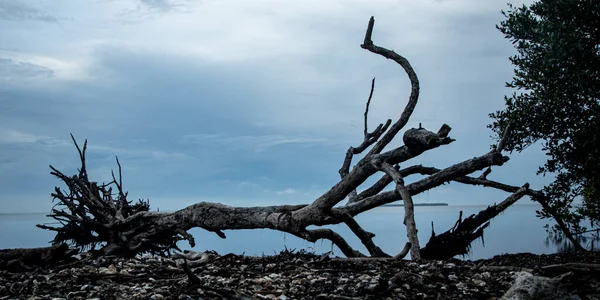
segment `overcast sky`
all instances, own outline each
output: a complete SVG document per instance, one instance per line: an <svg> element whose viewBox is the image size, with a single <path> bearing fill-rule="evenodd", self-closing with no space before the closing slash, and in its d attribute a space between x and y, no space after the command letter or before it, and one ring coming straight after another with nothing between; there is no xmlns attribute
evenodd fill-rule
<svg viewBox="0 0 600 300"><path fill-rule="evenodd" d="M49 174L50 164L70 175L76 171L79 161L69 136L71 132L80 142L89 139L88 166L93 180L108 181L118 155L123 166L124 184L132 199L149 198L153 208L170 211L202 200L244 206L272 204L308 203L338 181L338 171L347 148L362 141L362 116L372 77L377 78L370 119L371 127L390 118L396 118L406 103L410 86L406 75L398 65L360 48L370 15L375 17L374 43L395 50L410 60L421 81L421 98L407 129L420 124L435 131L444 123L451 125L455 143L431 151L412 162L441 168L485 153L491 144L488 113L503 108L503 96L512 92L503 85L513 74L508 58L515 50L495 27L503 18L499 10L506 8L505 0L338 1L128 0L0 0L0 212L48 212L52 205L50 194L59 181ZM511 162L492 171L490 178L517 185L528 182L540 189L548 180L534 175L545 156L536 148L511 155ZM504 199L505 193L482 188L450 184L417 197L416 202L446 202L452 204L490 204ZM400 146L401 137L391 146Z"/></svg>

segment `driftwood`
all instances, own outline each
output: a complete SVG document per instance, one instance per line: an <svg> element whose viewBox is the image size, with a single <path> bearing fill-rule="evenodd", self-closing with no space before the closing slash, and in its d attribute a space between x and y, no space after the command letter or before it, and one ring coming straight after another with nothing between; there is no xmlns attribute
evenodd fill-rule
<svg viewBox="0 0 600 300"><path fill-rule="evenodd" d="M454 227L439 235L435 235L432 227L432 235L428 243L421 251L422 258L429 259L438 259L442 260L449 259L457 255L464 255L468 253L469 246L473 240L481 238L483 242L483 230L489 226L489 221L525 195L525 192L529 189L529 185L526 184L505 200L498 204L489 207L475 215L474 214L462 220L462 210L457 222Z"/></svg>
<svg viewBox="0 0 600 300"><path fill-rule="evenodd" d="M541 267L541 271L549 273L557 273L562 274L568 272L593 273L600 274L600 264L594 264L572 263L567 263L565 264L550 265Z"/></svg>
<svg viewBox="0 0 600 300"><path fill-rule="evenodd" d="M16 271L29 270L34 268L56 263L65 260L77 252L76 250L70 249L67 244L62 243L50 247L32 248L4 249L0 251L0 269L4 269Z"/></svg>
<svg viewBox="0 0 600 300"><path fill-rule="evenodd" d="M522 267L512 266L477 266L471 271L511 272L521 272L521 271L530 273L535 274L539 273L545 276L551 275L571 273L596 274L600 274L600 264L567 263L561 264L550 265L538 267L534 269Z"/></svg>
<svg viewBox="0 0 600 300"><path fill-rule="evenodd" d="M487 153L441 169L418 165L403 167L410 160L427 151L450 144L456 140L450 138L451 127L443 123L438 131L431 131L421 127L406 130L402 136L403 145L385 150L408 122L418 102L420 88L417 75L407 59L392 51L374 44L372 38L375 18L371 18L361 47L396 63L407 73L411 84L411 92L406 106L396 121L388 120L369 132L367 124L368 113L375 84L373 79L364 115L364 138L360 146L348 148L340 171L340 181L312 202L307 204L254 207L234 207L218 203L200 202L174 212L151 212L147 201L141 200L134 204L128 200L121 181L121 166L118 160L119 176L113 175L113 181L107 184L99 184L88 179L85 157L87 139L81 150L73 137L81 162L81 167L76 175L68 177L52 166L52 173L66 185L67 191L57 187L52 195L58 202L49 216L61 222L61 226L38 225L39 227L57 232L54 243L70 242L81 248L98 248L98 254L129 256L144 252L164 253L177 248L176 243L181 240L187 240L193 248L196 240L186 231L195 227L203 228L225 238L224 230L249 229L271 229L288 233L311 242L323 239L329 240L339 248L346 257L351 258L367 256L349 245L343 237L334 231L319 226L344 223L357 236L368 251L368 256L401 259L409 252L412 258L449 257L466 251L473 240L482 236L483 224L520 198L525 195L540 197L541 192L524 187L507 185L487 179L491 166L500 166L510 159L501 153L507 132L496 147ZM433 238L424 248L420 247L415 221L412 197L452 181L473 185L481 185L514 193L504 203L487 209L476 216L468 218L449 231ZM393 257L380 249L373 241L374 234L366 230L354 219L356 215L398 200L404 201L404 223L407 229L408 248ZM381 172L382 176L376 183L359 192L366 180ZM415 174L428 175L421 179L407 183L407 178ZM471 173L486 169L480 177L469 177ZM362 159L353 164L353 157L363 153ZM393 182L394 189L385 190Z"/></svg>

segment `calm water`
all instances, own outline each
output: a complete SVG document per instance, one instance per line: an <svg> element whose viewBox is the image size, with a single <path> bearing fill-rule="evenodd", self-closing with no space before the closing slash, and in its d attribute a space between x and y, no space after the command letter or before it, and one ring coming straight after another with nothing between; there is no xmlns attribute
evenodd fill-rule
<svg viewBox="0 0 600 300"><path fill-rule="evenodd" d="M513 205L491 222L484 234L485 246L480 239L473 244L472 253L464 258L471 259L488 258L498 254L508 253L529 252L539 254L557 252L557 246L547 240L543 226L546 222L535 217L536 205ZM221 254L230 253L252 255L273 254L284 249L305 249L322 253L332 250L331 242L326 241L310 243L290 235L271 230L248 230L226 231L227 239L221 239L216 234L193 228L190 232L196 239L195 251L214 250ZM35 224L54 222L43 214L0 214L0 248L35 247L47 246L54 236L50 231L38 229ZM407 240L403 220L403 207L380 207L357 217L357 221L367 230L376 234L374 242L389 254L394 255L402 249ZM439 207L415 207L415 214L421 245L424 246L431 234L431 222L433 221L437 235L454 225L462 209L464 217L486 208L483 206L441 206ZM365 253L367 252L358 239L343 224L330 227L346 238L351 245ZM181 249L191 249L187 243L179 243ZM334 247L334 255L342 256L340 251Z"/></svg>

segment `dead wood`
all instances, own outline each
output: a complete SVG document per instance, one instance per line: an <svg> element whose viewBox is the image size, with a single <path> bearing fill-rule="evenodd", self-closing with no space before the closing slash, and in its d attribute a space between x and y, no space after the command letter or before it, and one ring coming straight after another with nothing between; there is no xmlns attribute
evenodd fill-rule
<svg viewBox="0 0 600 300"><path fill-rule="evenodd" d="M48 247L34 248L28 248L6 249L0 250L0 269L6 269L16 271L24 271L32 269L36 267L40 267L60 262L70 257L78 251L71 249L70 250L67 244L62 243Z"/></svg>
<svg viewBox="0 0 600 300"><path fill-rule="evenodd" d="M432 227L432 235L426 246L421 251L421 257L425 259L435 259L442 260L449 259L457 255L464 255L468 253L471 243L475 240L479 238L483 239L483 230L489 226L489 220L495 217L525 195L526 191L529 189L529 185L527 184L510 196L505 200L498 204L490 206L487 208L462 220L462 210L461 216L454 227L443 233L438 235L434 233Z"/></svg>
<svg viewBox="0 0 600 300"><path fill-rule="evenodd" d="M563 264L560 264L544 266L540 268L543 272L561 274L569 272L592 273L600 273L600 264L594 264L572 263L567 263Z"/></svg>
<svg viewBox="0 0 600 300"><path fill-rule="evenodd" d="M97 254L129 256L145 252L165 254L177 248L177 241L187 240L193 248L196 240L186 231L197 227L213 232L222 238L227 238L223 230L250 229L271 229L288 233L311 242L323 239L329 240L339 248L346 257L365 257L366 255L351 247L341 234L326 228L309 228L342 223L349 227L367 249L369 256L390 259L401 259L410 251L412 259L449 257L466 252L471 242L482 235L488 221L523 196L542 197L541 192L487 180L492 166L500 166L510 159L501 153L503 142L490 152L452 165L443 169L420 166L400 168L400 165L428 151L450 144L456 140L449 137L452 128L444 123L437 132L422 127L409 129L402 134L402 145L386 149L408 122L418 102L420 88L417 74L407 59L395 52L374 44L372 40L375 18L371 18L361 47L398 64L408 76L411 86L408 102L396 121L388 120L369 132L368 123L369 107L373 98L375 83L373 78L364 113L363 140L359 146L348 148L339 172L341 180L309 204L256 207L234 207L218 203L200 202L173 212L154 212L149 210L149 201L140 200L135 203L127 199L128 195L124 190L120 163L117 158L118 178L114 173L112 182L99 184L88 178L85 158L87 139L81 149L73 137L81 162L81 167L76 175L69 177L51 166L51 174L66 184L66 190L56 187L52 196L58 201L49 216L60 222L60 226L37 225L41 228L56 231L55 244L67 242L80 248L97 249ZM420 248L414 216L413 196L451 181L490 187L513 193L508 199L460 222L453 228L442 234L433 237L424 248ZM398 200L404 201L404 223L407 229L408 244L401 253L393 257L381 250L373 241L374 234L361 227L354 217L371 209ZM370 178L380 172L384 175L375 184L358 193L359 188ZM427 175L423 178L409 183L406 178L414 174ZM354 156L365 152L364 156L353 165ZM468 175L485 169L481 177L472 177ZM393 190L384 189L393 182ZM349 199L345 205L338 205L345 199Z"/></svg>
<svg viewBox="0 0 600 300"><path fill-rule="evenodd" d="M490 272L519 272L523 271L524 272L533 273L534 271L533 269L521 267L509 266L482 266L477 268L477 271Z"/></svg>

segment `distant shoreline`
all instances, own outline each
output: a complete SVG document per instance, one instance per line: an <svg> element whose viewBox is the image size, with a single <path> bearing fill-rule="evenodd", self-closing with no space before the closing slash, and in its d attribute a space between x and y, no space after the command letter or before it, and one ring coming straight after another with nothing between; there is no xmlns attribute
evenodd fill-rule
<svg viewBox="0 0 600 300"><path fill-rule="evenodd" d="M447 206L450 204L446 203L415 203L414 206ZM403 204L384 204L383 207L402 207L405 205Z"/></svg>

